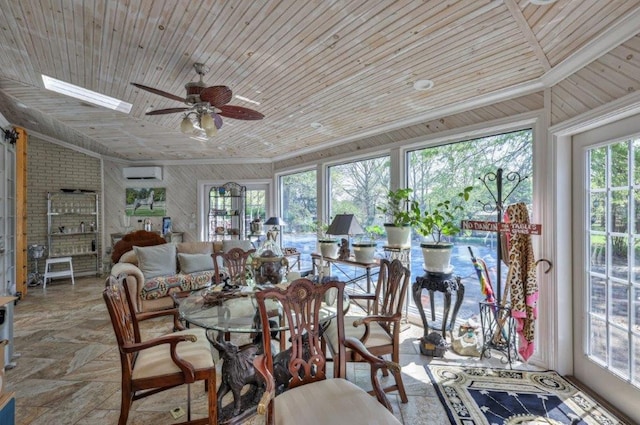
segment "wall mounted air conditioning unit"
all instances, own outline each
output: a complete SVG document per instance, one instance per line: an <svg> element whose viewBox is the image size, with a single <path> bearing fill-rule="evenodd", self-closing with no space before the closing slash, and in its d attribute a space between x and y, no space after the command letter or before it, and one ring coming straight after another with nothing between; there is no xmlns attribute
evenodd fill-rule
<svg viewBox="0 0 640 425"><path fill-rule="evenodd" d="M148 167L123 167L123 177L128 180L162 180L162 168L158 166L152 166Z"/></svg>

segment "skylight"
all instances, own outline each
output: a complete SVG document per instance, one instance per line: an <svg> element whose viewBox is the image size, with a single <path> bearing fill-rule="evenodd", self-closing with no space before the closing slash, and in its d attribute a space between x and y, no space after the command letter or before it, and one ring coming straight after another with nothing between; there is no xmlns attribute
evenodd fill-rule
<svg viewBox="0 0 640 425"><path fill-rule="evenodd" d="M72 97L100 106L128 114L132 108L132 104L81 87L47 76L43 74L42 77L44 85L46 89Z"/></svg>

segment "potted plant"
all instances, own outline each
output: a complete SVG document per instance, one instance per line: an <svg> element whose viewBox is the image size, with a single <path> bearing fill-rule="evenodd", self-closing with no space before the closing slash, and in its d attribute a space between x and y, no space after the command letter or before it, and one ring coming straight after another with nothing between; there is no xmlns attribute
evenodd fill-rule
<svg viewBox="0 0 640 425"><path fill-rule="evenodd" d="M419 212L417 203L409 198L412 192L411 188L402 188L395 190L390 190L387 195L387 204L376 208L385 215L386 222L384 224L387 235L387 242L388 246L401 247L409 247L411 243L410 241L411 235L411 227L415 221L416 216Z"/></svg>
<svg viewBox="0 0 640 425"><path fill-rule="evenodd" d="M338 257L339 244L336 238L329 237L326 233L328 229L328 224L324 223L318 222L317 227L318 245L321 256L334 259Z"/></svg>
<svg viewBox="0 0 640 425"><path fill-rule="evenodd" d="M367 233L366 236L351 244L354 252L355 261L361 263L372 263L374 259L374 256L377 245L375 239L375 235L382 235L384 232L380 226L374 225L376 226L369 226L365 229Z"/></svg>
<svg viewBox="0 0 640 425"><path fill-rule="evenodd" d="M453 270L450 264L451 253L453 248L453 243L443 240L443 237L453 236L460 232L460 228L458 224L456 215L458 215L464 210L462 204L469 200L470 194L473 187L469 186L462 191L456 194L452 199L439 202L431 209L426 209L417 216L414 223L417 232L425 238L429 238L432 240L423 240L420 245L422 249L424 261L424 267L428 272L443 273L449 273Z"/></svg>

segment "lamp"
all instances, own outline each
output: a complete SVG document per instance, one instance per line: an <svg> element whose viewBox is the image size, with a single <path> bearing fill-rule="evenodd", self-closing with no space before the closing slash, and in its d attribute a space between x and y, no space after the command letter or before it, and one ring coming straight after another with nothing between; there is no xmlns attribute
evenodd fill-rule
<svg viewBox="0 0 640 425"><path fill-rule="evenodd" d="M4 141L6 141L13 145L17 142L18 136L17 131L13 128L5 129L1 127L0 128L1 132L3 136Z"/></svg>
<svg viewBox="0 0 640 425"><path fill-rule="evenodd" d="M279 227L284 226L286 226L286 223L279 217L271 217L264 223L266 224L264 225L273 226L271 230L268 231L273 233L274 240L278 237L279 229L280 231ZM280 248L281 246L281 238L280 240Z"/></svg>
<svg viewBox="0 0 640 425"><path fill-rule="evenodd" d="M215 110L205 104L196 104L196 109L185 114L180 124L180 130L185 134L191 134L198 130L202 130L208 138L214 137L217 133L217 130L222 127L222 120Z"/></svg>
<svg viewBox="0 0 640 425"><path fill-rule="evenodd" d="M184 134L188 134L192 133L196 129L195 128L192 121L191 120L186 114L180 124L180 129Z"/></svg>
<svg viewBox="0 0 640 425"><path fill-rule="evenodd" d="M348 237L351 235L365 233L363 229L353 214L337 214L331 223L326 233L332 235L347 235ZM339 259L348 259L349 255L349 241L347 238L347 247L341 247Z"/></svg>

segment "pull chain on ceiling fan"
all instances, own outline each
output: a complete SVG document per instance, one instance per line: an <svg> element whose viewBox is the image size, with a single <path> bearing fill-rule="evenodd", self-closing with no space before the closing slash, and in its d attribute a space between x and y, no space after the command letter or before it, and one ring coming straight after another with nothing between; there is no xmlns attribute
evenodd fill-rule
<svg viewBox="0 0 640 425"><path fill-rule="evenodd" d="M136 83L130 83L135 87L167 98L185 103L189 107L181 107L162 109L147 112L146 115L157 115L184 112L183 120L181 121L180 128L183 133L190 134L198 129L204 131L207 137L213 137L223 125L222 117L243 120L260 120L265 116L254 110L240 106L228 105L233 96L231 89L226 86L213 86L207 87L202 78L208 70L204 64L195 62L194 66L200 81L185 83L186 97L183 98L161 90Z"/></svg>

